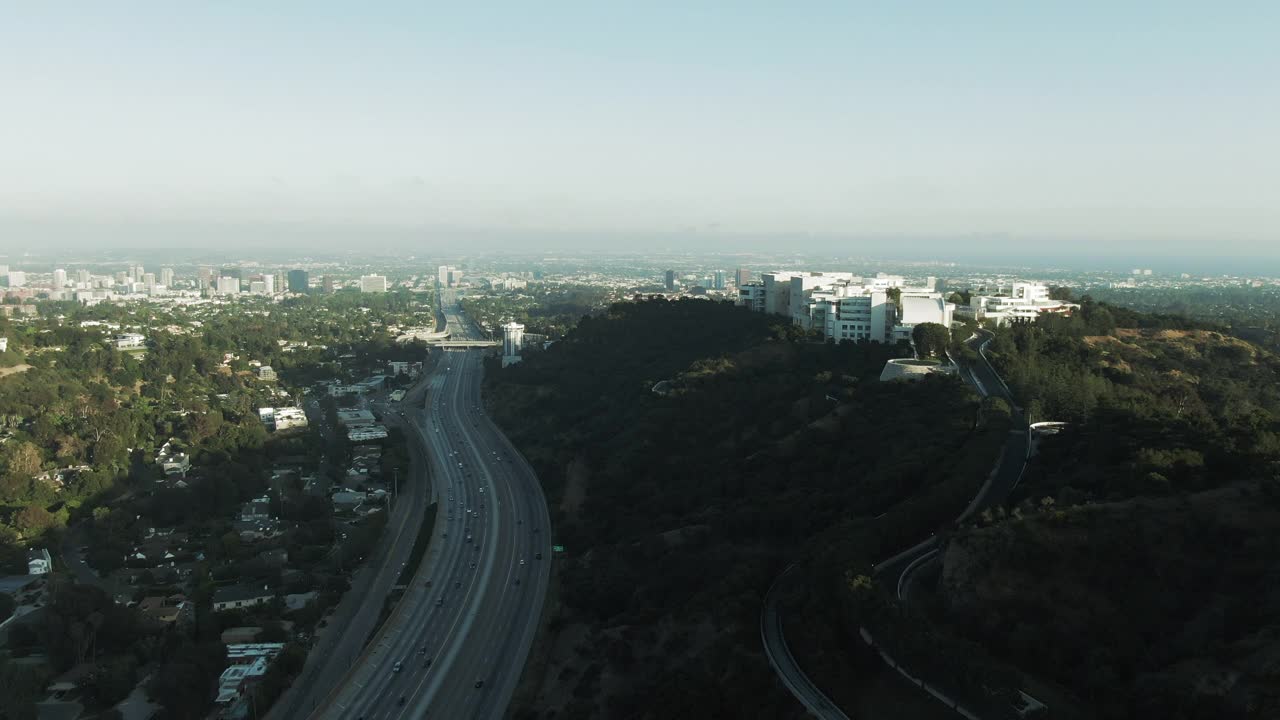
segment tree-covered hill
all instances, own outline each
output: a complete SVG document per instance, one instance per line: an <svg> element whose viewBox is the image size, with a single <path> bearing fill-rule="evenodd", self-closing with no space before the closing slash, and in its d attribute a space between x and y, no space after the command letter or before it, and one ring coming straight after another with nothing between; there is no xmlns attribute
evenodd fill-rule
<svg viewBox="0 0 1280 720"><path fill-rule="evenodd" d="M910 497L941 498L935 490L963 485L965 492L918 511L919 516L956 514L986 474L996 446L975 428L977 400L956 378L940 377L917 383L879 383L883 362L907 351L892 346L815 343L780 319L715 302L653 300L615 305L605 314L584 319L564 340L510 368L487 367L486 398L495 416L538 470L552 508L554 540L568 549L557 561L553 634L543 651L547 668L535 698L523 708L523 717L750 718L800 717L801 709L776 681L759 646L758 623L762 596L783 566L812 552L824 533L855 517L880 516ZM964 462L970 451L982 456L978 463Z"/></svg>
<svg viewBox="0 0 1280 720"><path fill-rule="evenodd" d="M1057 420L1069 423L1060 433L1038 439L1038 451L1008 507L980 515L951 534L934 577L937 597L912 611L911 622L938 643L975 643L998 662L1027 674L1015 686L1041 688L1058 698L1049 717L1271 718L1280 713L1280 689L1275 672L1280 651L1280 577L1275 570L1280 482L1280 358L1260 347L1186 319L1143 314L1086 300L1077 315L997 330L987 352L1033 420ZM902 662L926 668L932 648Z"/></svg>

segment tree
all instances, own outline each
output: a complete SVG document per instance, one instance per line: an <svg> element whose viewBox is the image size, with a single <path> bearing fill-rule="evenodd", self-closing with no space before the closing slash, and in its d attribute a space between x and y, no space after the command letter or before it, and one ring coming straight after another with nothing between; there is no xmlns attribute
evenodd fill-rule
<svg viewBox="0 0 1280 720"><path fill-rule="evenodd" d="M18 512L14 519L15 527L27 537L33 536L56 525L57 518L41 505L28 505Z"/></svg>
<svg viewBox="0 0 1280 720"><path fill-rule="evenodd" d="M24 441L14 445L13 449L7 453L5 458L6 472L9 476L26 480L40 472L43 461L43 456L39 448L33 443Z"/></svg>
<svg viewBox="0 0 1280 720"><path fill-rule="evenodd" d="M13 597L5 593L0 593L0 623L8 619L12 614L16 606Z"/></svg>
<svg viewBox="0 0 1280 720"><path fill-rule="evenodd" d="M920 323L913 328L912 336L917 352L921 358L930 357L939 357L943 355L949 342L949 330L939 323Z"/></svg>

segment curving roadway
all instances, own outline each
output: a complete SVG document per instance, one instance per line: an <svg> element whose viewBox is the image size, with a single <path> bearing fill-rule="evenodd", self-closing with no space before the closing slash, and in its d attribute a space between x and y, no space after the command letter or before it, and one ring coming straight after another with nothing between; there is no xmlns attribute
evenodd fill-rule
<svg viewBox="0 0 1280 720"><path fill-rule="evenodd" d="M481 350L445 350L431 378L425 408L405 408L410 438L424 446L430 459L435 493L440 497L431 543L398 606L315 718L502 718L505 714L537 630L550 574L549 514L534 472L483 411L480 398ZM444 295L449 324L469 335L473 329L462 317L451 295Z"/></svg>

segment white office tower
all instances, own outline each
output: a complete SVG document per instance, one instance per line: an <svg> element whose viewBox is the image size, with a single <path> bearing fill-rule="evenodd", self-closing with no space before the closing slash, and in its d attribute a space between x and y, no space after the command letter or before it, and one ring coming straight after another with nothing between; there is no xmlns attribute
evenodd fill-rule
<svg viewBox="0 0 1280 720"><path fill-rule="evenodd" d="M360 277L360 290L364 293L377 293L386 292L387 288L387 281L385 276L379 275L368 275Z"/></svg>
<svg viewBox="0 0 1280 720"><path fill-rule="evenodd" d="M154 273L147 272L142 274L141 282L147 295L154 295L156 291L156 277Z"/></svg>
<svg viewBox="0 0 1280 720"><path fill-rule="evenodd" d="M174 270L171 268L162 268L159 276L160 284L168 288L172 287L174 279Z"/></svg>
<svg viewBox="0 0 1280 720"><path fill-rule="evenodd" d="M266 294L266 284L261 280L251 280L249 284L249 293L255 295L262 295Z"/></svg>
<svg viewBox="0 0 1280 720"><path fill-rule="evenodd" d="M503 332L503 351L502 366L505 367L520 362L523 343L524 325L512 321L502 326Z"/></svg>
<svg viewBox="0 0 1280 720"><path fill-rule="evenodd" d="M76 283L78 287L89 287L92 283L92 277L90 271L84 269L76 270Z"/></svg>
<svg viewBox="0 0 1280 720"><path fill-rule="evenodd" d="M271 295L275 294L275 274L264 273L262 277L262 281L264 285L264 294Z"/></svg>
<svg viewBox="0 0 1280 720"><path fill-rule="evenodd" d="M52 287L55 289L61 289L65 287L67 283L67 274L65 269L54 269L53 276Z"/></svg>
<svg viewBox="0 0 1280 720"><path fill-rule="evenodd" d="M129 272L129 278L136 282L141 282L144 274L144 267L141 265L131 265Z"/></svg>
<svg viewBox="0 0 1280 720"><path fill-rule="evenodd" d="M438 267L438 273L437 280L440 285L447 286L449 281L449 274L452 269L450 266L442 265Z"/></svg>
<svg viewBox="0 0 1280 720"><path fill-rule="evenodd" d="M234 295L239 293L240 289L240 282L238 278L223 276L218 278L217 285L217 292L221 295Z"/></svg>
<svg viewBox="0 0 1280 720"><path fill-rule="evenodd" d="M8 285L9 288L19 288L25 286L26 282L25 272L21 271L10 271L7 273Z"/></svg>

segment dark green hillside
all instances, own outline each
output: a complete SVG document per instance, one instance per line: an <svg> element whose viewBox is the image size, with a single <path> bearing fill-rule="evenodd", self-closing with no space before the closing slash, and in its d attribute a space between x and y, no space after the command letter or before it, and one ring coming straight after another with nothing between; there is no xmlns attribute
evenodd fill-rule
<svg viewBox="0 0 1280 720"><path fill-rule="evenodd" d="M1061 420L1071 423L1060 435L1045 436L1009 508L983 514L951 537L935 580L934 617L939 635L977 643L995 657L1028 674L1022 688L1044 682L1065 692L1089 717L1256 718L1280 717L1280 601L1276 532L1280 524L1280 358L1252 344L1181 319L1145 315L1086 301L1076 317L998 330L988 353L1034 420Z"/></svg>
<svg viewBox="0 0 1280 720"><path fill-rule="evenodd" d="M910 496L938 497L935 507L919 507L917 517L956 515L986 473L997 446L974 430L977 401L955 378L941 377L914 384L877 382L885 360L902 352L880 345L833 345L801 339L785 322L724 304L687 300L623 303L598 317L586 318L562 341L508 369L487 368L487 397L494 414L540 473L552 507L554 540L568 549L558 560L558 601L543 686L526 711L529 718L557 710L557 717L800 717L800 707L779 687L761 652L758 633L760 602L773 577L789 562L809 554L819 534L854 517L880 515ZM936 490L964 485L954 501ZM963 462L970 450L983 456L980 463Z"/></svg>

